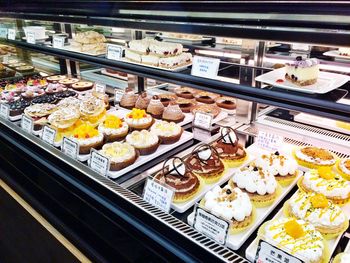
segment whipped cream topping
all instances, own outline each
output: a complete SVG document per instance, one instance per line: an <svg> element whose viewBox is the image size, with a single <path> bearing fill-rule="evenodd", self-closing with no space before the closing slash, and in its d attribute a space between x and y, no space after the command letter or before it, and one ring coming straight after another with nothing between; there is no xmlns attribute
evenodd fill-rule
<svg viewBox="0 0 350 263"><path fill-rule="evenodd" d="M339 166L340 170L344 173L348 175L350 175L350 158L348 159L344 159L340 161Z"/></svg>
<svg viewBox="0 0 350 263"><path fill-rule="evenodd" d="M134 125L138 125L147 124L151 123L153 119L151 115L147 114L145 115L147 116L139 119L135 119L127 117L126 116L125 120L127 123L128 124L132 126Z"/></svg>
<svg viewBox="0 0 350 263"><path fill-rule="evenodd" d="M177 135L181 133L182 127L177 124L173 122L161 121L154 123L151 128L151 132L157 135L158 136L169 137Z"/></svg>
<svg viewBox="0 0 350 263"><path fill-rule="evenodd" d="M122 127L118 128L109 128L105 127L103 123L101 123L98 127L99 132L100 132L107 135L114 135L123 134L127 132L129 128L128 124L126 122L122 122Z"/></svg>
<svg viewBox="0 0 350 263"><path fill-rule="evenodd" d="M134 157L136 154L134 147L127 143L117 142L112 142L114 143L105 144L100 151L101 154L109 158L111 162L118 163L120 163L130 159Z"/></svg>
<svg viewBox="0 0 350 263"><path fill-rule="evenodd" d="M319 63L318 59L314 58L310 58L312 59L307 59L295 60L291 62L287 62L286 65L289 66L299 67L303 68L315 66L319 64Z"/></svg>
<svg viewBox="0 0 350 263"><path fill-rule="evenodd" d="M319 175L317 170L308 170L304 175L303 181L302 183L309 189L310 189L315 192L324 194L327 197L337 197L345 199L349 197L350 195L350 181L347 181L340 176L337 175L337 177L333 179L327 180L323 178Z"/></svg>
<svg viewBox="0 0 350 263"><path fill-rule="evenodd" d="M344 253L341 255L340 262L341 263L349 263L350 261L350 253Z"/></svg>
<svg viewBox="0 0 350 263"><path fill-rule="evenodd" d="M227 185L221 189L220 186L215 186L211 191L207 192L204 198L205 201L204 206L205 208L218 215L229 220L243 221L247 217L251 215L252 211L252 205L249 198L248 194L244 193L238 188L233 188Z"/></svg>
<svg viewBox="0 0 350 263"><path fill-rule="evenodd" d="M274 176L270 172L262 170L252 166L247 167L242 169L236 172L232 178L233 182L240 188L245 190L251 193L256 193L260 195L271 194L275 192L277 187L277 182Z"/></svg>
<svg viewBox="0 0 350 263"><path fill-rule="evenodd" d="M143 148L157 144L159 140L157 135L153 134L150 132L146 130L143 130L139 131L134 131L126 137L126 142L137 148Z"/></svg>
<svg viewBox="0 0 350 263"><path fill-rule="evenodd" d="M65 107L70 106L79 107L80 103L80 100L74 97L69 97L65 98L60 101L59 101L57 105L60 106Z"/></svg>
<svg viewBox="0 0 350 263"><path fill-rule="evenodd" d="M305 235L300 238L293 238L292 236L288 235L284 226L286 222L292 219L288 218L280 218L280 219L269 221L265 226L265 236L268 240L272 240L276 243L283 248L286 248L286 251L294 256L304 260L307 263L316 262L320 262L323 254L324 247L323 238L321 234L311 225L302 220L296 220L302 227L305 233Z"/></svg>
<svg viewBox="0 0 350 263"><path fill-rule="evenodd" d="M298 193L289 200L289 204L291 209L292 214L298 218L302 218L313 225L317 227L338 227L342 225L346 220L348 220L341 208L330 201L328 201L328 206L324 208L317 208L313 207L312 203L310 198L316 194L314 193L306 193L302 191L298 191Z"/></svg>
<svg viewBox="0 0 350 263"><path fill-rule="evenodd" d="M279 175L281 176L294 175L297 170L298 166L297 162L293 159L287 156L279 154L277 156L275 152L270 154L265 154L261 155L254 161L255 165L263 170L265 170L275 176Z"/></svg>
<svg viewBox="0 0 350 263"><path fill-rule="evenodd" d="M304 161L309 162L316 164L325 165L334 165L336 161L335 158L328 160L323 159L316 156L310 156L303 153L302 150L304 148L300 148L295 151L296 157ZM316 150L316 147L315 148Z"/></svg>
<svg viewBox="0 0 350 263"><path fill-rule="evenodd" d="M88 146L103 141L103 134L99 132L98 135L90 138L76 138L72 136L71 137L72 140L76 142L81 146Z"/></svg>

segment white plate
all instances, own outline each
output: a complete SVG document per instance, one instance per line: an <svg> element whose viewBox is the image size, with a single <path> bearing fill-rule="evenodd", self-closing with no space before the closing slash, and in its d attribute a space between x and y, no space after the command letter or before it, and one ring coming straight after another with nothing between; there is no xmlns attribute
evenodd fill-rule
<svg viewBox="0 0 350 263"><path fill-rule="evenodd" d="M343 85L350 80L350 76L320 71L318 81L314 84L301 87L294 84L285 79L285 68L281 68L261 75L255 78L255 80L261 82L266 83L273 86L286 89L305 93L316 94L323 94L331 91ZM281 79L286 80L282 83L277 83L276 80Z"/></svg>
<svg viewBox="0 0 350 263"><path fill-rule="evenodd" d="M148 67L162 70L174 72L178 72L182 71L186 69L190 66L193 64L191 63L190 63L187 65L176 67L171 69L159 67L157 66L148 65L132 61L128 60L128 59L124 57L119 61L121 61L132 64Z"/></svg>
<svg viewBox="0 0 350 263"><path fill-rule="evenodd" d="M259 241L258 238L255 238L253 242L251 244L246 250L246 258L251 261L253 262L254 261L257 249L258 241ZM338 243L342 235L340 235L336 238L328 240L327 244L328 243L330 255L332 255L337 246ZM347 216L350 217L350 204L348 204L342 207L341 207ZM281 208L277 214L273 217L273 219L277 219L283 217L284 217L282 209L284 208ZM295 192L294 196L296 194Z"/></svg>
<svg viewBox="0 0 350 263"><path fill-rule="evenodd" d="M77 50L78 49L75 49L71 46L63 46L65 47L61 48L60 49L73 52L84 54L92 56L98 56L105 55L106 53L106 51L103 52L101 51L98 53L85 52Z"/></svg>
<svg viewBox="0 0 350 263"><path fill-rule="evenodd" d="M350 59L350 56L348 56L340 55L338 50L330 50L332 51L328 51L324 53L323 54L323 55L332 57L337 58L346 59Z"/></svg>

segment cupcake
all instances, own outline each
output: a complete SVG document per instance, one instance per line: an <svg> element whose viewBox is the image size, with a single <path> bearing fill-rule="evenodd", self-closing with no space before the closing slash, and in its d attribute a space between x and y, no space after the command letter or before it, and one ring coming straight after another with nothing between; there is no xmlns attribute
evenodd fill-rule
<svg viewBox="0 0 350 263"><path fill-rule="evenodd" d="M193 99L195 94L196 94L197 90L187 87L178 87L180 88L175 88L174 91L177 96L182 98L189 99Z"/></svg>
<svg viewBox="0 0 350 263"><path fill-rule="evenodd" d="M302 147L296 150L295 151L295 157L298 163L303 166L313 169L320 167L332 167L336 162L336 157L329 151L325 149L319 148L318 147L306 146L307 147Z"/></svg>
<svg viewBox="0 0 350 263"><path fill-rule="evenodd" d="M255 215L255 209L252 204L249 198L248 194L244 193L238 187L234 188L230 185L226 185L223 189L219 186L215 186L211 191L207 192L205 196L200 203L200 205L210 212L228 220L231 222L230 227L230 233L235 234L243 231L249 227L253 223Z"/></svg>
<svg viewBox="0 0 350 263"><path fill-rule="evenodd" d="M135 108L146 110L149 104L151 99L147 94L146 92L142 92L138 97L138 99L137 99L135 104Z"/></svg>
<svg viewBox="0 0 350 263"><path fill-rule="evenodd" d="M202 144L193 149L191 154L186 160L186 164L191 171L202 178L206 183L210 184L215 182L219 180L222 176L225 170L224 164L221 160L218 153L211 145Z"/></svg>
<svg viewBox="0 0 350 263"><path fill-rule="evenodd" d="M152 133L158 136L161 142L161 144L171 144L176 142L180 139L183 132L183 131L182 127L177 124L173 122L161 121L157 122L155 122L152 126L150 130L151 132Z"/></svg>
<svg viewBox="0 0 350 263"><path fill-rule="evenodd" d="M146 130L141 130L143 131L134 131L130 134L126 136L126 142L133 146L134 147L139 151L140 155L148 155L154 153L157 149L159 145L159 138L154 134Z"/></svg>
<svg viewBox="0 0 350 263"><path fill-rule="evenodd" d="M129 127L137 130L148 129L152 125L154 121L151 115L147 114L144 110L133 108L131 112L126 115L125 120Z"/></svg>
<svg viewBox="0 0 350 263"><path fill-rule="evenodd" d="M134 163L138 157L134 147L127 143L119 142L112 142L114 143L105 144L99 152L110 160L110 170L113 171L118 171L123 169Z"/></svg>
<svg viewBox="0 0 350 263"><path fill-rule="evenodd" d="M348 159L343 159L337 162L337 170L341 176L347 180L350 180L350 158L346 158Z"/></svg>
<svg viewBox="0 0 350 263"><path fill-rule="evenodd" d="M154 118L159 119L161 119L164 110L164 106L160 101L159 97L155 95L156 96L153 96L149 103L147 107L147 113L151 114Z"/></svg>
<svg viewBox="0 0 350 263"><path fill-rule="evenodd" d="M120 104L120 106L125 108L130 109L134 108L137 100L138 96L132 88L127 88L126 90L125 88L125 93L123 95L119 104Z"/></svg>
<svg viewBox="0 0 350 263"><path fill-rule="evenodd" d="M163 113L162 115L162 119L167 121L172 122L170 121L177 123L181 122L184 120L185 116L182 112L182 111L178 105L172 102L165 108Z"/></svg>
<svg viewBox="0 0 350 263"><path fill-rule="evenodd" d="M75 129L72 134L71 139L79 144L79 154L89 154L92 148L96 149L100 148L103 144L103 134L101 133L96 129L92 126L88 124L83 124L75 128Z"/></svg>
<svg viewBox="0 0 350 263"><path fill-rule="evenodd" d="M103 123L101 123L98 127L99 132L101 132L104 136L107 142L119 141L125 138L128 133L129 128L127 123L122 121L121 119L114 115L107 115Z"/></svg>
<svg viewBox="0 0 350 263"><path fill-rule="evenodd" d="M203 91L201 92L200 92L195 95L195 99L199 102L207 104L214 104L216 99L220 96L219 95L209 92Z"/></svg>

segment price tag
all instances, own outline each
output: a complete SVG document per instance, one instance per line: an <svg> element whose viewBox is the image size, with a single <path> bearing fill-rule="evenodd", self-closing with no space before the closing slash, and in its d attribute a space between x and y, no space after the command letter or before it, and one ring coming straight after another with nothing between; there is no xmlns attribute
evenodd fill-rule
<svg viewBox="0 0 350 263"><path fill-rule="evenodd" d="M106 90L106 86L105 84L97 83L95 85L95 91L98 93L104 94Z"/></svg>
<svg viewBox="0 0 350 263"><path fill-rule="evenodd" d="M220 63L220 59L205 57L198 56L194 56L193 60L192 65L191 75L208 78L213 78L214 80L217 76L219 68Z"/></svg>
<svg viewBox="0 0 350 263"><path fill-rule="evenodd" d="M263 263L267 262L274 263L301 263L305 262L303 261L272 245L265 241L260 239L258 246L257 251L254 262L259 263Z"/></svg>
<svg viewBox="0 0 350 263"><path fill-rule="evenodd" d="M116 89L115 90L114 99L115 105L119 104L123 95L124 95L124 90Z"/></svg>
<svg viewBox="0 0 350 263"><path fill-rule="evenodd" d="M0 38L7 38L8 31L7 28L0 28Z"/></svg>
<svg viewBox="0 0 350 263"><path fill-rule="evenodd" d="M63 48L64 46L65 39L64 37L60 37L54 36L52 42L53 48Z"/></svg>
<svg viewBox="0 0 350 263"><path fill-rule="evenodd" d="M28 31L26 37L27 43L34 44L36 44L35 33L36 32Z"/></svg>
<svg viewBox="0 0 350 263"><path fill-rule="evenodd" d="M8 119L9 115L9 113L10 109L8 104L6 104L2 103L1 105L0 103L0 117L6 119Z"/></svg>
<svg viewBox="0 0 350 263"><path fill-rule="evenodd" d="M194 117L193 124L194 127L202 128L206 130L210 130L211 128L213 117L213 115L211 114L206 113L202 112L196 112Z"/></svg>
<svg viewBox="0 0 350 263"><path fill-rule="evenodd" d="M123 50L121 46L110 44L108 44L107 47L107 59L116 60L120 60L122 56L122 52Z"/></svg>
<svg viewBox="0 0 350 263"><path fill-rule="evenodd" d="M32 133L34 126L34 122L32 118L24 114L22 115L21 124L21 128L26 132L30 134Z"/></svg>
<svg viewBox="0 0 350 263"><path fill-rule="evenodd" d="M143 199L147 202L151 204L168 213L170 210L170 208L174 194L174 190L161 184L156 180L149 178L148 178L145 185L143 193Z"/></svg>
<svg viewBox="0 0 350 263"><path fill-rule="evenodd" d="M230 226L230 222L227 220L219 217L196 205L195 210L195 214L193 227L205 235L213 239L220 244L224 245L226 243L226 239L228 234L228 231Z"/></svg>
<svg viewBox="0 0 350 263"><path fill-rule="evenodd" d="M110 165L110 163L109 158L106 157L102 155L97 151L95 149L91 149L91 151L89 163L90 168L98 173L103 176L106 176L108 171L109 171Z"/></svg>
<svg viewBox="0 0 350 263"><path fill-rule="evenodd" d="M16 36L16 30L14 29L8 29L8 39L11 40L15 40Z"/></svg>
<svg viewBox="0 0 350 263"><path fill-rule="evenodd" d="M42 135L42 140L49 144L53 145L55 141L57 131L49 126L45 125L43 128Z"/></svg>
<svg viewBox="0 0 350 263"><path fill-rule="evenodd" d="M282 146L284 139L284 137L279 135L263 131L259 131L257 139L257 142L258 146L264 149L272 151L277 151L281 144Z"/></svg>
<svg viewBox="0 0 350 263"><path fill-rule="evenodd" d="M76 160L79 153L79 144L76 142L66 137L64 137L62 143L62 152L68 156Z"/></svg>

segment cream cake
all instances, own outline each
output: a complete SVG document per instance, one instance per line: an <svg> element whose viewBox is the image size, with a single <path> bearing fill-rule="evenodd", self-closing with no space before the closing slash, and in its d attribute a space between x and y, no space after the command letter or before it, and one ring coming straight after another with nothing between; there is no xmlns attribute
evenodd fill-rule
<svg viewBox="0 0 350 263"><path fill-rule="evenodd" d="M90 153L91 148L98 148L102 146L104 137L102 133L101 133L96 129L92 126L88 124L82 124L74 129L74 130L71 137L72 140L78 143L79 147L79 153L82 154L86 154Z"/></svg>
<svg viewBox="0 0 350 263"><path fill-rule="evenodd" d="M334 165L336 162L336 157L329 151L325 149L311 146L307 146L299 148L295 152L295 156L298 163L303 166L310 168L326 167L330 167Z"/></svg>
<svg viewBox="0 0 350 263"><path fill-rule="evenodd" d="M160 121L153 124L150 130L153 134L157 135L161 141L162 144L170 144L175 142L179 140L182 134L183 130L181 126L173 122L161 121Z"/></svg>
<svg viewBox="0 0 350 263"><path fill-rule="evenodd" d="M308 59L302 59L299 55L294 62L286 62L285 67L286 72L285 74L285 78L293 83L298 85L299 86L303 86L315 84L317 81L319 73L319 62L316 58Z"/></svg>
<svg viewBox="0 0 350 263"><path fill-rule="evenodd" d="M125 49L125 57L130 60L136 62L141 63L142 61L142 55L134 51L129 49Z"/></svg>
<svg viewBox="0 0 350 263"><path fill-rule="evenodd" d="M102 123L98 126L98 130L105 136L107 142L108 141L116 141L124 139L128 133L129 127L127 123L121 120L121 119L114 115L107 115L103 123Z"/></svg>
<svg viewBox="0 0 350 263"><path fill-rule="evenodd" d="M134 147L127 143L117 142L112 142L114 143L105 144L100 151L100 153L104 156L108 157L110 161L110 170L115 171L117 171L122 169L134 163L137 158L137 154Z"/></svg>
<svg viewBox="0 0 350 263"><path fill-rule="evenodd" d="M126 136L126 142L133 146L139 151L141 155L146 155L154 153L157 149L159 145L159 140L158 136L146 130L141 130L143 131L134 131L130 134Z"/></svg>
<svg viewBox="0 0 350 263"><path fill-rule="evenodd" d="M125 120L128 125L132 128L140 130L144 129L148 129L153 123L153 117L149 114L146 113L145 110L141 110L139 109L133 108L131 112L126 115Z"/></svg>

